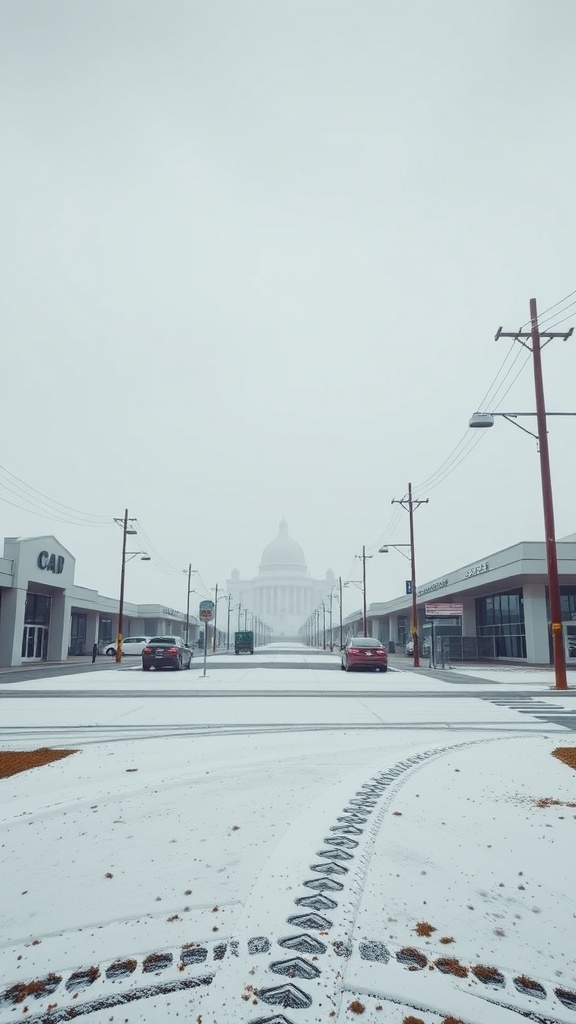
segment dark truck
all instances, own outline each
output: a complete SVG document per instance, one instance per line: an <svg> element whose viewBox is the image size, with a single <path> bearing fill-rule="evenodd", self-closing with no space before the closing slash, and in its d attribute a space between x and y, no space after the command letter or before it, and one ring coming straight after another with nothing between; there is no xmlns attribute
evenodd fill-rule
<svg viewBox="0 0 576 1024"><path fill-rule="evenodd" d="M254 633L251 631L239 631L234 633L234 648L235 654L248 653L251 655L254 653Z"/></svg>

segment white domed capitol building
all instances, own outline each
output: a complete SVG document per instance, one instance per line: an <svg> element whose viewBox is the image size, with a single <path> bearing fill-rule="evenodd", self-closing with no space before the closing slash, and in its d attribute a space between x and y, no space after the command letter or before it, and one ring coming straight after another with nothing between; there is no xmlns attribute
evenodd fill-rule
<svg viewBox="0 0 576 1024"><path fill-rule="evenodd" d="M321 601L325 600L335 583L334 573L329 569L324 580L315 580L309 575L303 550L299 543L289 536L287 523L282 519L277 537L267 544L263 551L257 577L249 580L241 579L238 569L233 570L227 584L228 591L234 602L260 618L272 631L271 640L297 640L299 630Z"/></svg>

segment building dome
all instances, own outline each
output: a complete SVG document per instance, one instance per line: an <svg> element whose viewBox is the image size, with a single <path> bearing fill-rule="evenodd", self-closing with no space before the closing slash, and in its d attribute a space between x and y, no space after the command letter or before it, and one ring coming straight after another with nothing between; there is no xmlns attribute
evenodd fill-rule
<svg viewBox="0 0 576 1024"><path fill-rule="evenodd" d="M260 570L268 572L285 569L296 570L306 574L307 569L303 550L299 543L289 536L287 524L283 518L280 523L278 536L265 547L261 557Z"/></svg>

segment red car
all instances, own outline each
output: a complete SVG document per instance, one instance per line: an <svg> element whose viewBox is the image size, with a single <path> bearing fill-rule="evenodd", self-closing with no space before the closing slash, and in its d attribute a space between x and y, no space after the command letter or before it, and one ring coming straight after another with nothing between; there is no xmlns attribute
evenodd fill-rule
<svg viewBox="0 0 576 1024"><path fill-rule="evenodd" d="M341 662L341 671L351 671L357 669L364 668L384 672L388 670L388 655L386 647L377 639L370 637L353 637L347 641L342 651Z"/></svg>

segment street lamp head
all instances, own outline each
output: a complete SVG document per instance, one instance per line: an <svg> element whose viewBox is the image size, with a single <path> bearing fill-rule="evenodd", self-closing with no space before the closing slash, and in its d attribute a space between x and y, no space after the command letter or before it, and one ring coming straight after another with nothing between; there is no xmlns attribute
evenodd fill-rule
<svg viewBox="0 0 576 1024"><path fill-rule="evenodd" d="M141 558L142 561L149 561L152 559L151 558L146 552L142 553Z"/></svg>
<svg viewBox="0 0 576 1024"><path fill-rule="evenodd" d="M387 546L382 546L382 547L378 549L378 553L389 553L389 550Z"/></svg>
<svg viewBox="0 0 576 1024"><path fill-rule="evenodd" d="M476 412L469 420L469 428L491 428L494 424L494 414Z"/></svg>
<svg viewBox="0 0 576 1024"><path fill-rule="evenodd" d="M137 535L137 530L133 527L127 527L126 531L126 535L131 535L129 536Z"/></svg>

